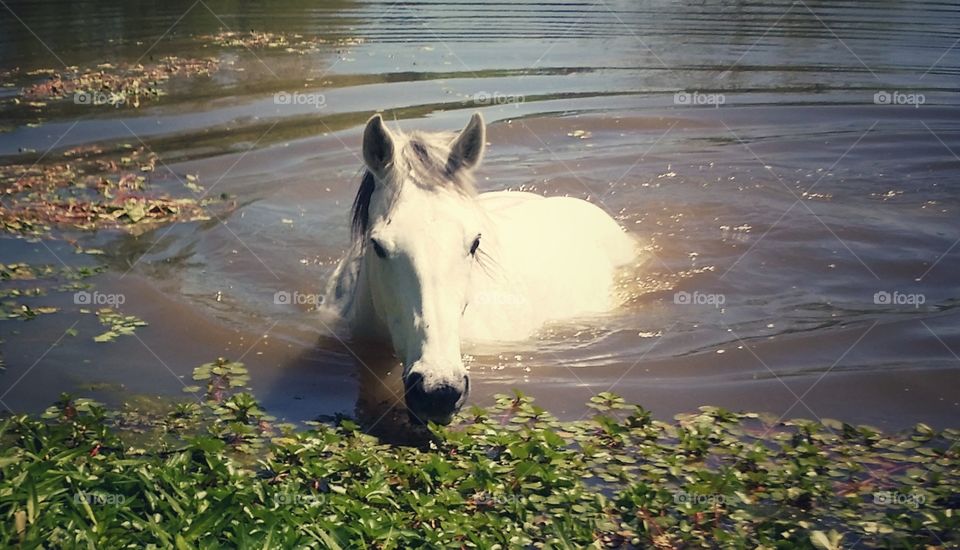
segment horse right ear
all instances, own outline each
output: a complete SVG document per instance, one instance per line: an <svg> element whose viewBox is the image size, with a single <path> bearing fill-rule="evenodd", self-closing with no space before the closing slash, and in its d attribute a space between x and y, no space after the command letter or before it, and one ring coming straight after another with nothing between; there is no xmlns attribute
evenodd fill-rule
<svg viewBox="0 0 960 550"><path fill-rule="evenodd" d="M364 162L369 170L378 176L382 176L393 161L394 155L394 143L389 131L384 124L380 113L370 118L365 127L362 146Z"/></svg>
<svg viewBox="0 0 960 550"><path fill-rule="evenodd" d="M452 173L462 169L472 169L478 165L483 155L485 144L485 124L481 114L477 112L471 118L467 125L455 139L452 144L447 164L447 172Z"/></svg>

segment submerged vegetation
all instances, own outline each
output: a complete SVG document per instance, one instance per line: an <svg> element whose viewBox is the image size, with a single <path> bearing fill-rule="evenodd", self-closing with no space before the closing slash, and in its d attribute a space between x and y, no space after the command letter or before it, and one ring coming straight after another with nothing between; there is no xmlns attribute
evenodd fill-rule
<svg viewBox="0 0 960 550"><path fill-rule="evenodd" d="M77 105L139 108L168 94L170 83L175 79L187 80L214 75L230 63L219 56L191 57L168 55L155 59L151 56L148 62L120 63L101 63L94 66L75 66L22 70L18 67L0 70L0 88L18 88L17 94L0 100L0 106L21 107L35 113L42 113L46 108L68 100ZM303 55L316 52L324 45L340 48L361 44L363 40L351 38L327 39L318 36L306 36L294 33L259 32L251 30L246 32L221 31L215 34L194 36L189 39L194 46L201 48L213 47L227 52L240 48L248 50L272 50L282 53Z"/></svg>
<svg viewBox="0 0 960 550"><path fill-rule="evenodd" d="M75 103L82 104L139 107L142 99L155 98L165 94L165 85L173 76L190 77L210 74L219 70L220 62L215 58L182 58L175 56L166 56L153 63L118 66L108 63L103 63L91 68L68 67L63 70L43 69L29 72L26 76L42 76L46 78L22 89L19 97L14 100L35 109L45 107L48 101L70 99Z"/></svg>
<svg viewBox="0 0 960 550"><path fill-rule="evenodd" d="M161 223L207 220L213 204L228 209L223 197L207 198L192 174L182 180L183 190L180 197L152 189L150 176L157 169L158 156L144 147L123 144L117 154L110 154L97 147L74 148L63 153L64 160L60 162L6 165L0 167L0 228L15 234L44 235L56 228L83 231L102 229L119 229L138 234Z"/></svg>
<svg viewBox="0 0 960 550"><path fill-rule="evenodd" d="M315 36L305 36L293 33L280 33L251 31L243 32L222 31L214 35L198 37L201 41L211 43L224 48L239 47L250 49L275 49L288 53L305 54L316 51L323 45L331 43L326 39ZM341 38L333 43L337 46L355 45L363 42L358 39Z"/></svg>
<svg viewBox="0 0 960 550"><path fill-rule="evenodd" d="M779 420L707 407L669 423L654 420L648 412L611 394L600 394L591 401L593 417L563 423L522 395L502 396L488 409L474 408L449 427L430 426L430 437L420 448L384 445L347 418L331 424L312 423L306 431L275 422L243 388L247 376L242 364L221 359L196 369L198 402L186 401L166 411L110 410L89 400L64 397L40 418L18 415L0 421L0 546L216 548L220 547L411 548L748 547L752 548L953 547L960 541L957 430L938 432L922 424L899 437L831 421Z"/></svg>
<svg viewBox="0 0 960 550"><path fill-rule="evenodd" d="M59 312L59 308L46 304L35 303L35 299L47 296L54 293L73 292L82 295L90 295L85 290L92 287L84 280L103 271L104 267L57 268L50 265L33 265L22 263L0 264L0 321L12 319L19 320L31 320L39 315Z"/></svg>

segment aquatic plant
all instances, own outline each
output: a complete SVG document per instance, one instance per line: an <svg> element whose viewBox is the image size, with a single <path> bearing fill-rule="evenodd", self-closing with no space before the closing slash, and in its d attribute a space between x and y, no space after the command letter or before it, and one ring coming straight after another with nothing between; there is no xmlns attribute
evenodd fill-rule
<svg viewBox="0 0 960 550"><path fill-rule="evenodd" d="M32 71L26 75L43 79L23 88L17 102L23 101L26 105L35 109L43 109L49 101L68 99L79 105L101 105L115 107L126 106L139 107L143 99L157 98L165 94L165 85L173 76L186 78L209 75L219 70L221 62L216 58L183 58L175 56L165 56L154 62L116 65L111 63L103 63L89 68L69 67L62 70L46 69ZM3 75L7 80L13 75Z"/></svg>
<svg viewBox="0 0 960 550"><path fill-rule="evenodd" d="M150 176L159 161L158 156L144 146L136 147L130 144L121 144L113 151L105 151L98 147L72 148L63 154L65 160L30 164L14 164L0 167L0 228L15 234L46 235L55 229L89 231L100 229L118 229L137 234L166 223L208 220L214 208L224 214L234 206L222 201L223 197L206 197L195 176L188 173L183 181L183 196L172 196L171 190L155 190Z"/></svg>
<svg viewBox="0 0 960 550"><path fill-rule="evenodd" d="M288 53L305 54L317 51L320 47L331 42L326 39L316 36L304 36L300 34L257 31L252 30L247 32L222 31L213 35L207 35L196 37L199 41L226 48L239 47L251 50L256 49L278 50ZM349 46L363 43L363 39L353 38L341 38L332 42L335 46Z"/></svg>
<svg viewBox="0 0 960 550"><path fill-rule="evenodd" d="M100 343L110 342L120 335L132 335L137 327L147 326L146 322L132 315L125 315L111 308L99 308L96 313L102 325L109 328L108 330L94 337L94 341Z"/></svg>
<svg viewBox="0 0 960 550"><path fill-rule="evenodd" d="M49 265L33 265L22 262L16 263L0 264L0 320L10 319L23 320L33 319L40 315L59 312L59 308L44 304L34 303L34 299L47 296L50 292L85 292L90 285L84 280L103 271L104 267L79 267L73 268L65 267L59 268Z"/></svg>
<svg viewBox="0 0 960 550"><path fill-rule="evenodd" d="M241 391L246 375L242 365L223 359L198 367L194 377L208 385L201 401L178 403L165 412L113 411L91 401L64 397L40 418L17 414L0 422L0 545L71 547L236 547L389 548L748 547L753 548L950 547L960 543L957 430L937 431L921 424L899 436L833 421L786 420L707 407L669 422L654 420L649 412L608 393L593 398L591 418L562 422L521 394L501 395L490 408L473 408L450 427L431 426L431 437L420 447L392 447L362 432L355 422L344 418L333 424L312 423L307 430L276 424L249 393Z"/></svg>

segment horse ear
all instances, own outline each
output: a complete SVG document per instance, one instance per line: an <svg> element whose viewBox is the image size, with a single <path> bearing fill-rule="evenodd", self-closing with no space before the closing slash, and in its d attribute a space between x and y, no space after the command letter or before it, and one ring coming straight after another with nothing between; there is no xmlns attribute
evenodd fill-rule
<svg viewBox="0 0 960 550"><path fill-rule="evenodd" d="M394 143L389 131L384 124L380 113L370 118L366 125L363 136L363 146L362 144L364 162L369 170L378 176L383 174L388 166L393 162L394 154Z"/></svg>
<svg viewBox="0 0 960 550"><path fill-rule="evenodd" d="M485 123L480 113L475 113L465 127L451 145L447 168L451 173L461 169L472 169L480 163L485 147Z"/></svg>

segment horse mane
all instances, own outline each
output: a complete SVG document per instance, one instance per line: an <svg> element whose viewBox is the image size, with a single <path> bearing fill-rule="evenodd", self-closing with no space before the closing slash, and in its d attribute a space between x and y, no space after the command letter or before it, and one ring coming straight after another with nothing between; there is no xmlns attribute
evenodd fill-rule
<svg viewBox="0 0 960 550"><path fill-rule="evenodd" d="M444 132L413 132L408 135L395 130L392 134L396 151L394 159L383 179L384 183L398 185L412 183L427 189L447 188L452 189L468 197L473 197L477 194L471 171L460 168L458 159L451 157L450 144L456 134ZM354 240L362 239L368 232L370 224L370 205L377 182L376 176L368 169L364 168L362 172L361 181L352 205L351 232Z"/></svg>
<svg viewBox="0 0 960 550"><path fill-rule="evenodd" d="M368 169L364 169L359 188L356 196L353 202L352 211L351 228L353 237L356 239L366 234L369 226L369 207L372 195L375 188L375 177Z"/></svg>

